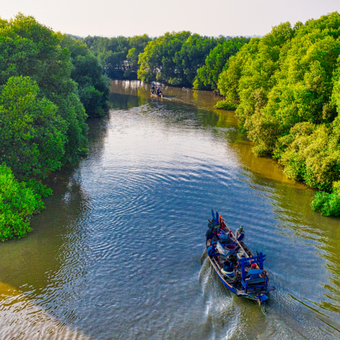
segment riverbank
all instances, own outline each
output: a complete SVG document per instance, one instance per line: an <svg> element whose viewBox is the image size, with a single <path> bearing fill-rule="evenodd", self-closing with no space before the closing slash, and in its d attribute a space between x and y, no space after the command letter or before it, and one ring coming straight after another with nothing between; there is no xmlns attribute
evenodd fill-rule
<svg viewBox="0 0 340 340"><path fill-rule="evenodd" d="M45 208L42 198L51 195L51 191L40 182L63 166L74 164L78 161L80 156L86 153L88 127L85 121L88 117L101 117L107 113L108 81L103 75L103 70L97 59L83 43L60 33L56 33L33 18L19 13L13 20L2 20L0 48L3 52L2 57L7 62L0 65L0 209L0 240L5 241L12 238L22 238L31 230L30 218ZM40 42L44 36L44 45Z"/></svg>
<svg viewBox="0 0 340 340"><path fill-rule="evenodd" d="M340 22L340 13L334 12L317 19L311 19L304 24L298 23L293 27L289 22L273 27L272 31L260 39L253 39L241 48L235 56L230 58L228 64L219 77L218 88L227 99L222 103L237 106L236 114L249 139L256 143L253 149L256 155L270 155L282 165L287 176L296 181L301 181L318 191L311 207L325 216L340 216L340 130L339 105L340 73L338 65L339 53L338 43Z"/></svg>

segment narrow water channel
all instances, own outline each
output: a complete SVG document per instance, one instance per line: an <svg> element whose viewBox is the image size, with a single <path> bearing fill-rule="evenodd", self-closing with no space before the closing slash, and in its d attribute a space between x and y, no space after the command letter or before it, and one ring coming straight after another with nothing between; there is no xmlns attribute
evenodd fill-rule
<svg viewBox="0 0 340 340"><path fill-rule="evenodd" d="M33 231L24 239L0 244L0 339L104 339L236 339L340 339L340 220L321 217L309 208L314 192L300 184L289 181L275 162L267 158L256 158L251 152L252 145L239 130L234 113L214 110L213 106L217 99L210 93L174 88L165 88L166 99L150 100L149 86L138 82L114 81L112 85L110 99L111 109L109 117L90 121L90 142L88 155L72 168L64 169L48 181L55 194L46 200L46 210L32 220ZM266 316L255 303L230 294L219 281L205 257L204 246L206 225L211 209L218 210L233 230L243 224L249 248L267 253L266 266L276 291L271 294Z"/></svg>

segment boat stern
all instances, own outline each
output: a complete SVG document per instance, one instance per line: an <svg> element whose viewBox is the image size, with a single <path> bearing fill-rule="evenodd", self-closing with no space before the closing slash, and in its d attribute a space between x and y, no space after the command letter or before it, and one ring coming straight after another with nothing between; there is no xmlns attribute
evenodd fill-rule
<svg viewBox="0 0 340 340"><path fill-rule="evenodd" d="M267 295L258 295L257 297L259 305L261 305L266 301L269 299Z"/></svg>

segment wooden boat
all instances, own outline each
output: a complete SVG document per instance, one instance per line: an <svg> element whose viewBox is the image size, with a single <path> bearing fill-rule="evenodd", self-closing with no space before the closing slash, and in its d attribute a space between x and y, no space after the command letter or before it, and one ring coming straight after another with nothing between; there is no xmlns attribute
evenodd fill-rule
<svg viewBox="0 0 340 340"><path fill-rule="evenodd" d="M223 230L224 235L229 235L229 239L232 243L226 244L217 240L217 251L221 253L219 262L215 257L208 256L209 260L222 283L231 291L238 296L241 296L255 301L262 305L268 300L268 292L276 289L273 287L269 286L269 280L267 272L263 270L263 263L266 256L260 252L255 257L253 253L244 242L236 240L234 235L225 222L222 217L212 211L213 220L209 220L208 227L213 227L218 226L220 230ZM229 258L231 251L228 249L236 249L234 257L238 264L234 277L230 279L223 271L223 266L222 258ZM263 272L260 278L250 279L247 274L254 262ZM212 241L211 239L206 239L206 249L210 246Z"/></svg>

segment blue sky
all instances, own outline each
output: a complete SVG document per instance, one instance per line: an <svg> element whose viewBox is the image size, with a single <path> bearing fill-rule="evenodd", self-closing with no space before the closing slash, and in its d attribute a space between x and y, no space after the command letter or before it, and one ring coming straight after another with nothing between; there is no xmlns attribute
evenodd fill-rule
<svg viewBox="0 0 340 340"><path fill-rule="evenodd" d="M40 22L50 27L56 31L82 36L93 35L106 36L110 37L119 35L128 36L138 35L146 33L152 36L159 36L168 31L176 31L187 30L204 35L214 36L223 35L263 35L269 32L273 26L288 21L294 24L298 21L304 22L309 19L314 18L336 11L340 12L340 0L221 0L174 0L170 1L132 0L60 0L56 1L36 0L1 0L0 15L2 19L11 19L19 12L33 16Z"/></svg>

